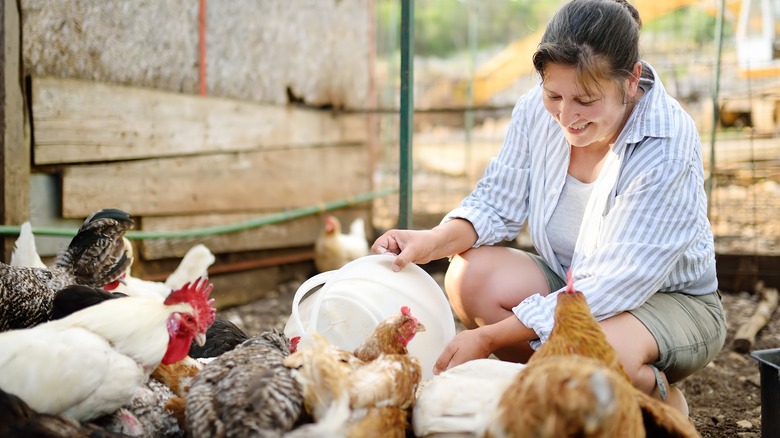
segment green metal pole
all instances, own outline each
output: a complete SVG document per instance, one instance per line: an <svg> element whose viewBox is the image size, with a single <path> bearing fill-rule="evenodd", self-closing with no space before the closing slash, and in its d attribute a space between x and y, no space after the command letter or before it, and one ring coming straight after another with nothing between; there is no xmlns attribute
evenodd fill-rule
<svg viewBox="0 0 780 438"><path fill-rule="evenodd" d="M723 25L725 9L725 0L721 0L719 7L716 27L717 49L714 81L713 88L713 117L710 135L710 144L709 177L706 182L705 188L707 195L707 203L708 215L711 210L711 197L714 183L716 160L715 162L716 142L716 130L719 123L719 88L722 56L723 34Z"/></svg>
<svg viewBox="0 0 780 438"><path fill-rule="evenodd" d="M400 164L399 213L399 222L398 227L402 229L410 229L412 225L412 175L413 169L412 150L414 105L413 104L413 60L414 52L413 48L414 34L414 0L402 0L401 5L401 64L400 73L401 77L400 98Z"/></svg>

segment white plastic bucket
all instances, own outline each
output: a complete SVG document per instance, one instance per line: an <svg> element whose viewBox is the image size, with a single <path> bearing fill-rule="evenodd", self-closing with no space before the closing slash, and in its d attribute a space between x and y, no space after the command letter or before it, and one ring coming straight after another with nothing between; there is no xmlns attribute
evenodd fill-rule
<svg viewBox="0 0 780 438"><path fill-rule="evenodd" d="M350 262L337 270L323 272L309 279L300 286L293 299L291 315L284 329L286 336L292 337L316 331L322 334L333 344L351 352L370 335L381 320L393 314L400 313L401 306L408 306L412 313L427 329L423 332L418 332L408 345L409 353L421 361L424 380L432 377L432 370L436 360L445 346L455 335L455 325L449 304L442 290L432 277L416 264L410 264L399 272L393 272L391 266L394 259L393 255L369 255Z"/></svg>

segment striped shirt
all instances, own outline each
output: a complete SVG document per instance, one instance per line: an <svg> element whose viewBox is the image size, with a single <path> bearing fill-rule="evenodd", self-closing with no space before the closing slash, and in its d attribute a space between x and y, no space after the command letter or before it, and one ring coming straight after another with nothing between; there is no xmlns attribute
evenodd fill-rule
<svg viewBox="0 0 780 438"><path fill-rule="evenodd" d="M707 215L701 142L694 121L666 91L651 66L643 61L643 77L639 84L646 91L635 107L607 157L588 201L575 247L571 268L576 289L584 294L595 317L601 320L640 306L654 293L677 291L694 295L711 293L717 289L713 235ZM491 162L473 192L443 219L462 218L472 222L478 236L475 247L515 239L526 223L534 246L554 272L565 279L565 273L551 246L546 226L556 206L566 178L571 151L559 125L542 105L542 86L537 86L520 98L512 113L512 120L500 152ZM535 348L547 339L554 324L554 311L560 289L545 296L535 293L512 309L522 323L535 331L540 341L531 342Z"/></svg>

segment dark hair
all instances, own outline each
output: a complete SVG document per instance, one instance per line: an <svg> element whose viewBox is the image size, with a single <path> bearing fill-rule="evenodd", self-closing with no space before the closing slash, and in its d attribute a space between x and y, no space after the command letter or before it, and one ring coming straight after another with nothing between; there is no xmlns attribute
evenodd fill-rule
<svg viewBox="0 0 780 438"><path fill-rule="evenodd" d="M568 65L576 68L579 85L588 93L592 92L594 87L599 88L598 81L602 79L612 80L618 85L625 99L625 81L632 73L633 66L639 59L639 33L642 23L637 9L625 0L571 0L558 11L548 24L537 50L533 56L534 67L544 81L544 70L548 63Z"/></svg>

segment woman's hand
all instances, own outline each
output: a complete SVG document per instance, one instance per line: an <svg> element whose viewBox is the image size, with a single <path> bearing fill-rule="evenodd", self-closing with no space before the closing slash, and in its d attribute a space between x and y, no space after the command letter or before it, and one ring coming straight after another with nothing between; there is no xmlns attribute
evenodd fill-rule
<svg viewBox="0 0 780 438"><path fill-rule="evenodd" d="M393 254L397 256L393 263L393 271L401 271L408 263L424 264L431 261L458 254L472 247L477 239L476 232L469 221L462 219L453 219L437 226L430 230L408 230L394 229L386 232L376 239L371 249L376 254Z"/></svg>
<svg viewBox="0 0 780 438"><path fill-rule="evenodd" d="M375 241L371 248L374 253L381 254L393 254L398 256L393 263L393 271L399 271L410 263L424 264L433 260L433 254L437 248L433 232L429 230L405 230L395 229L386 232Z"/></svg>
<svg viewBox="0 0 780 438"><path fill-rule="evenodd" d="M483 335L484 330L481 327L476 329L460 331L447 345L435 363L433 371L435 375L450 368L475 359L487 358L492 352L488 341Z"/></svg>

